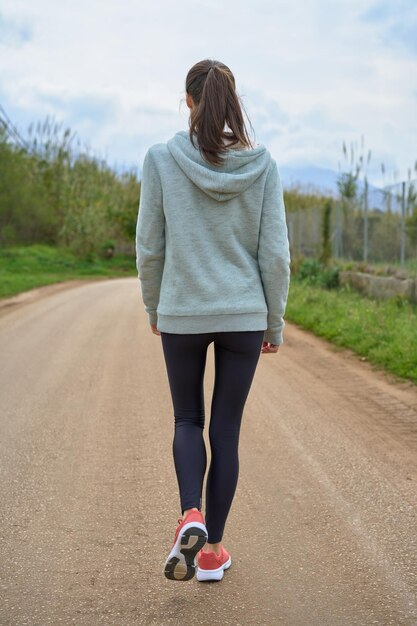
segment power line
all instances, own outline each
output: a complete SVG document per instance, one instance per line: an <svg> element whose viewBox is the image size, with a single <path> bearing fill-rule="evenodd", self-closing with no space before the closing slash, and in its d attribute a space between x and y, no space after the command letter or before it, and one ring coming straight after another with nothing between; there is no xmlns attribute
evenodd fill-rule
<svg viewBox="0 0 417 626"><path fill-rule="evenodd" d="M7 114L3 106L0 103L0 121L8 133L10 137L16 141L20 146L27 150L30 148L27 143L21 136Z"/></svg>
<svg viewBox="0 0 417 626"><path fill-rule="evenodd" d="M9 126L7 122L1 117L0 118L0 122L7 133L11 139L13 139L16 143L16 141L20 143L18 137L16 137L12 130Z"/></svg>

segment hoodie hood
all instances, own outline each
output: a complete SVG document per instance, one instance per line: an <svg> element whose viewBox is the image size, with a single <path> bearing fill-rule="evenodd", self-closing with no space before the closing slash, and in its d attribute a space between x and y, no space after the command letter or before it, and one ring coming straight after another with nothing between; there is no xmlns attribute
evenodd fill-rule
<svg viewBox="0 0 417 626"><path fill-rule="evenodd" d="M253 184L269 165L271 160L270 151L262 144L258 144L254 149L230 149L221 157L225 160L218 166L206 162L200 154L196 135L194 139L196 147L192 145L188 130L180 130L166 143L169 151L185 175L198 187L209 196L218 201L226 201L236 197Z"/></svg>

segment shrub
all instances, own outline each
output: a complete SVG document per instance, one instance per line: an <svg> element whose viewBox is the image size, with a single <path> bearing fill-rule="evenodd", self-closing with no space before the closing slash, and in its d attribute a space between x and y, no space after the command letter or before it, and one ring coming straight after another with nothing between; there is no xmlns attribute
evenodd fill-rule
<svg viewBox="0 0 417 626"><path fill-rule="evenodd" d="M305 259L304 255L300 254L296 256L297 255L293 254L291 256L290 267L292 276L293 275L298 275L299 269Z"/></svg>
<svg viewBox="0 0 417 626"><path fill-rule="evenodd" d="M316 259L312 258L308 258L303 261L300 266L298 270L298 276L301 280L310 279L310 282L316 282L316 280L323 268L322 264Z"/></svg>
<svg viewBox="0 0 417 626"><path fill-rule="evenodd" d="M105 259L108 259L113 258L116 244L114 240L110 239L105 241L104 241L100 249L100 256Z"/></svg>
<svg viewBox="0 0 417 626"><path fill-rule="evenodd" d="M322 271L321 276L321 282L322 286L328 289L331 289L339 287L339 267L333 266Z"/></svg>
<svg viewBox="0 0 417 626"><path fill-rule="evenodd" d="M337 288L339 285L339 274L340 268L336 266L327 267L318 260L313 258L310 258L303 260L299 267L296 275L299 280L307 283L308 284L320 286L328 289Z"/></svg>

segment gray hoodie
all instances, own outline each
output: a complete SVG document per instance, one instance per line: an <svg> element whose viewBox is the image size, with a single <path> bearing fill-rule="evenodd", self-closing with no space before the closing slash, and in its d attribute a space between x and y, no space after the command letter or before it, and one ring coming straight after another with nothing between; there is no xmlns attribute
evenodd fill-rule
<svg viewBox="0 0 417 626"><path fill-rule="evenodd" d="M290 278L290 253L282 186L276 162L262 143L249 150L229 148L220 167L207 163L200 154L196 136L194 148L187 130L180 130L166 143L155 144L148 149L143 163L139 209L136 232L136 262L143 300L151 324L156 324L160 332L179 333L201 333L221 331L265 330L264 340L278 345L283 343L284 314L288 295Z"/></svg>

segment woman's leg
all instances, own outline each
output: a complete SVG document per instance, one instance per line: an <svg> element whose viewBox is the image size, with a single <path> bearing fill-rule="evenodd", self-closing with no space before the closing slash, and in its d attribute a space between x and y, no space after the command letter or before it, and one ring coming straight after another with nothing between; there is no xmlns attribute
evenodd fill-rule
<svg viewBox="0 0 417 626"><path fill-rule="evenodd" d="M171 393L175 419L174 424L173 454L180 495L181 513L185 510L195 507L201 510L202 506L202 491L207 459L203 433L205 421L204 400L204 376L208 344L213 340L210 334L177 334L161 332L161 338Z"/></svg>
<svg viewBox="0 0 417 626"><path fill-rule="evenodd" d="M209 431L211 450L211 462L206 484L206 511L205 520L208 533L208 544L218 543L222 540L225 524L233 499L237 485L239 469L238 447L241 423L244 408L261 352L264 330L260 331L248 331L216 333L214 342L215 356L215 381L213 393Z"/></svg>

